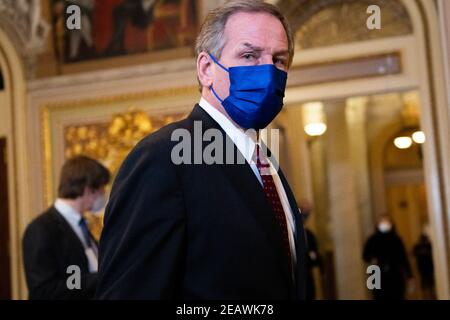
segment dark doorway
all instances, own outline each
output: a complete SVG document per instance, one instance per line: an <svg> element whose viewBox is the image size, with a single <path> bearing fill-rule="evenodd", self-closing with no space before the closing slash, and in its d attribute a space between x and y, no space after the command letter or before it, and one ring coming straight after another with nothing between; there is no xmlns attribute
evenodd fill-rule
<svg viewBox="0 0 450 320"><path fill-rule="evenodd" d="M8 174L7 167L6 139L0 137L0 300L7 300L11 299L11 289L10 266L9 230L9 219L8 196L8 182L7 178Z"/></svg>
<svg viewBox="0 0 450 320"><path fill-rule="evenodd" d="M4 82L2 72L0 68L0 90L3 90L4 88Z"/></svg>

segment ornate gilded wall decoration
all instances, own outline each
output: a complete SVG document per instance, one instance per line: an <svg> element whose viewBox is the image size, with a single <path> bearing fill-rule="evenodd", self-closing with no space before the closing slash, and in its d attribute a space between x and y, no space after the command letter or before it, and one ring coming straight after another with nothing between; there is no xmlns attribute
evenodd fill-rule
<svg viewBox="0 0 450 320"><path fill-rule="evenodd" d="M143 111L132 108L128 112L113 114L111 122L89 124L71 125L64 128L64 150L66 159L78 155L85 155L97 159L111 171L114 178L121 164L131 150L141 139L165 125L183 118L185 114L179 114L159 116L150 116ZM98 239L101 233L103 216L97 217L88 213L87 217L90 228L94 236ZM109 185L107 191L111 190Z"/></svg>
<svg viewBox="0 0 450 320"><path fill-rule="evenodd" d="M47 41L50 29L49 25L41 14L42 10L42 1L38 0L0 0L0 29L4 30L17 47L17 51L22 57L26 66L25 70L28 78L33 78L36 65L36 61L39 55L47 49Z"/></svg>
<svg viewBox="0 0 450 320"><path fill-rule="evenodd" d="M362 41L410 34L413 32L412 23L406 9L399 0L284 0L280 2L280 8L286 12L294 31L296 29L296 47L305 49L328 46L352 42ZM366 12L369 5L378 5L381 9L381 18L382 28L379 30L369 30L366 25L366 21L369 15Z"/></svg>

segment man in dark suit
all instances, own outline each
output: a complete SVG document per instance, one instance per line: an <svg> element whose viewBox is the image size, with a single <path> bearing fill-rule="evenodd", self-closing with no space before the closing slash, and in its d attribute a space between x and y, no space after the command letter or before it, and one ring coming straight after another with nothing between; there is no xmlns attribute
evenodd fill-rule
<svg viewBox="0 0 450 320"><path fill-rule="evenodd" d="M167 126L145 138L132 151L124 162L114 183L106 213L99 251L99 281L96 298L103 299L303 299L305 295L305 235L294 195L276 161L260 141L259 130L267 126L281 109L288 67L292 61L293 41L287 22L275 6L260 1L231 1L208 14L197 41L197 68L202 98L186 119Z"/></svg>
<svg viewBox="0 0 450 320"><path fill-rule="evenodd" d="M98 258L98 252L97 243L90 233L83 215L85 211L99 212L105 205L104 188L110 177L109 171L97 161L83 156L78 156L66 161L62 169L58 192L59 196L54 205L30 223L23 236L23 254L25 271L30 299L92 299L95 292L97 280ZM80 276L77 285L77 280L70 281L71 275Z"/></svg>

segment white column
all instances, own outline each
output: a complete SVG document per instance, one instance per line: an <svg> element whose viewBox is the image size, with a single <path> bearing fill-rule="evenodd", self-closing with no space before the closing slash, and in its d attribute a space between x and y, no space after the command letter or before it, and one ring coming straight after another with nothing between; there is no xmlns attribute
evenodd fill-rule
<svg viewBox="0 0 450 320"><path fill-rule="evenodd" d="M373 231L374 224L371 203L370 178L370 172L368 154L367 119L367 109L368 97L356 97L347 99L346 104L346 115L350 148L350 153L355 179L357 194L357 203L361 218L362 238L366 239Z"/></svg>
<svg viewBox="0 0 450 320"><path fill-rule="evenodd" d="M350 141L348 132L345 105L340 103L327 104L325 108L328 121L327 144L326 148L328 169L328 181L329 199L328 204L330 217L332 225L332 234L334 246L337 293L339 299L362 299L366 297L366 291L365 287L366 281L363 268L362 255L363 244L361 228L361 216L358 204L357 185L353 166Z"/></svg>

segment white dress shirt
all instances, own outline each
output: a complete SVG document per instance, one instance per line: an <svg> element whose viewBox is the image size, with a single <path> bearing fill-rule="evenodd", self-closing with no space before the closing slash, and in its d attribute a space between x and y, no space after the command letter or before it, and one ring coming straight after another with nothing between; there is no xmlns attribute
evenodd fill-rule
<svg viewBox="0 0 450 320"><path fill-rule="evenodd" d="M79 213L62 199L57 199L54 204L54 206L56 209L63 217L68 223L77 236L84 247L86 256L88 260L89 268L89 272L97 272L98 268L98 260L97 249L96 245L92 240L91 245L93 247L88 247L84 239L83 232L79 224L82 217L83 216Z"/></svg>
<svg viewBox="0 0 450 320"><path fill-rule="evenodd" d="M244 130L235 126L225 115L215 108L207 101L202 97L199 104L221 127L233 142L249 164L255 175L261 184L262 186L262 180L254 159L255 152L257 141L257 135L255 130L244 131ZM284 188L278 173L269 158L266 160L268 160L274 181L286 218L288 229L288 234L293 264L296 264L296 255L294 235L296 231L293 214Z"/></svg>

